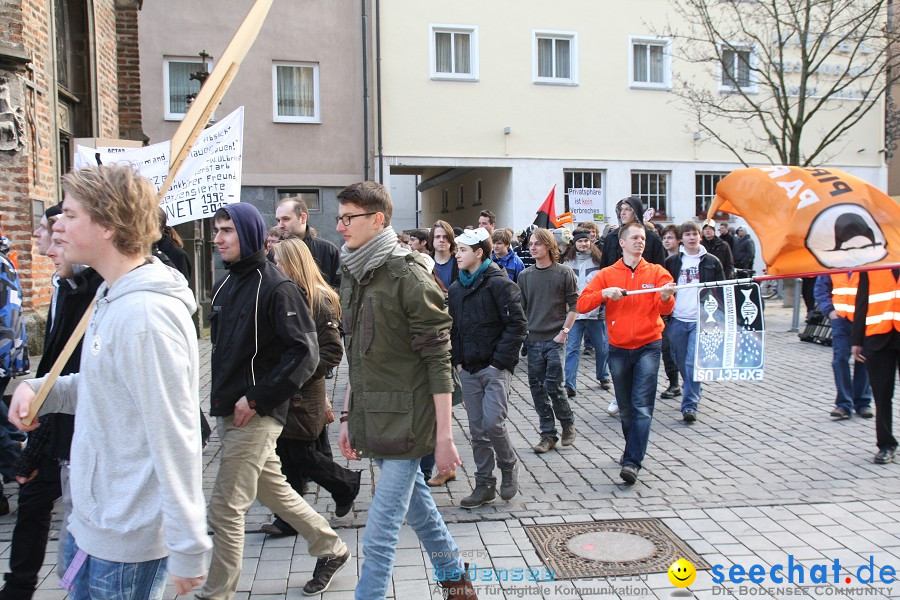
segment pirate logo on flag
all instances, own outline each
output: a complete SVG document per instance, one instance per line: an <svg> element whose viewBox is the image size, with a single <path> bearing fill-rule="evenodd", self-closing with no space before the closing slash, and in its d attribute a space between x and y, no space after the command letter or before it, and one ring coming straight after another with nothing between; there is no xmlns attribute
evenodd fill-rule
<svg viewBox="0 0 900 600"><path fill-rule="evenodd" d="M806 247L825 268L841 268L865 265L884 259L887 255L885 235L873 217L864 207L857 204L840 203L829 207L818 214L811 224L806 241Z"/></svg>
<svg viewBox="0 0 900 600"><path fill-rule="evenodd" d="M846 269L900 263L900 205L880 190L859 178L836 169L774 165L766 167L737 169L720 181L708 214L719 211L742 216L758 237L762 255L769 275L799 274L830 269Z"/></svg>

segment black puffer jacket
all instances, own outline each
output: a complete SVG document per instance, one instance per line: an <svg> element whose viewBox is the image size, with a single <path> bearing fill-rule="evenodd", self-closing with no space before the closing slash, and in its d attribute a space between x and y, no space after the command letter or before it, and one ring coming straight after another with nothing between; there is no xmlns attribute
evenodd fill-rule
<svg viewBox="0 0 900 600"><path fill-rule="evenodd" d="M457 279L449 289L449 311L453 321L451 332L451 359L454 366L461 364L466 371L473 373L490 366L513 372L518 360L519 352L527 332L527 323L522 306L520 290L495 263L491 263L485 272L467 289Z"/></svg>
<svg viewBox="0 0 900 600"><path fill-rule="evenodd" d="M230 274L214 287L211 316L212 366L211 416L230 416L238 399L246 395L249 405L260 414L271 416L284 424L289 400L311 376L320 363L314 323L309 313L308 304L299 287L267 261L264 250L260 250L239 261L226 265Z"/></svg>
<svg viewBox="0 0 900 600"><path fill-rule="evenodd" d="M281 437L310 442L318 438L326 423L326 402L327 398L325 377L328 370L339 365L343 356L343 347L338 320L326 302L321 302L317 308L315 319L319 352L319 363L315 372L303 386L298 394L294 395L290 400L287 418Z"/></svg>

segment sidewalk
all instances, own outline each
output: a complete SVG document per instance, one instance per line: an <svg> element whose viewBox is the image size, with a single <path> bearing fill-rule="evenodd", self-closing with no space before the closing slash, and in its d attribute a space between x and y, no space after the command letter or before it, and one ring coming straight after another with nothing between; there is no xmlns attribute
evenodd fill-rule
<svg viewBox="0 0 900 600"><path fill-rule="evenodd" d="M711 565L721 565L727 579L730 566L787 564L788 555L807 568L840 560L842 583L800 588L790 584L727 583L729 589L713 584L711 571L700 571L690 590L699 598L778 598L796 593L818 598L866 590L870 597L900 597L900 583L864 585L858 582L856 568L873 558L875 570L888 564L900 572L900 465L874 465L874 421L857 418L834 422L829 417L834 391L829 347L799 342L796 333L789 333L791 310L767 305L766 372L763 382L706 384L697 423L687 426L680 418L679 399L658 401L645 467L636 486L623 485L617 464L623 445L619 421L605 413L612 394L601 390L586 360L581 362L577 397L572 399L579 436L574 445L537 456L529 448L539 440L524 365L519 365L512 383L508 426L520 459L521 494L508 503L499 500L471 512L458 507L459 500L470 493L474 484L473 463L464 408L455 408L455 438L463 463L456 480L432 493L466 560L481 569L542 568L542 563L523 527L533 524L657 517ZM297 598L314 565L301 538L267 538L261 533L248 533L238 599ZM481 598L670 598L675 589L664 572L637 578L581 579L566 581L477 583ZM362 489L353 513L342 519L333 518L334 502L314 486L306 499L333 523L355 556L336 578L323 600L350 599L358 577L362 533L374 475L369 460L349 465L363 470ZM408 526L403 531L394 574L393 598L406 600L432 598L430 564ZM64 598L53 569L55 553L48 555L38 599ZM205 455L204 485L208 494L216 473L219 445L215 432ZM0 518L0 570L6 568L14 514ZM208 406L210 345L201 344L201 392ZM342 406L346 379L345 364L329 382L336 407ZM247 532L254 532L271 517L267 509L255 504L247 517ZM337 427L330 428L336 454Z"/></svg>

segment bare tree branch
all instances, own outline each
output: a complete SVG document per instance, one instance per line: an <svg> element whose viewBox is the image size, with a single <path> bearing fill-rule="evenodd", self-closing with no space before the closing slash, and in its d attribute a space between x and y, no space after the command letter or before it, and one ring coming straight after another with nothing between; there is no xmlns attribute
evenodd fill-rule
<svg viewBox="0 0 900 600"><path fill-rule="evenodd" d="M900 137L900 112L885 92L900 78L900 69L892 52L899 48L897 28L889 20L890 0L765 0L745 1L699 0L672 0L677 26L670 21L657 35L673 39L672 60L680 67L673 75L673 95L709 140L730 152L742 163L765 161L810 167L832 157L844 146L848 133L874 111L886 107L885 152L893 152Z"/></svg>

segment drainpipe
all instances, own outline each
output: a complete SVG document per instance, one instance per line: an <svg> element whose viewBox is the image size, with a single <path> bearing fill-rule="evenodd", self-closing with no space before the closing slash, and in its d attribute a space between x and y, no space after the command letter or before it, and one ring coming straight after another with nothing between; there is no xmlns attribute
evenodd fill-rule
<svg viewBox="0 0 900 600"><path fill-rule="evenodd" d="M362 21L361 28L362 50L363 88L363 130L364 152L364 180L368 181L370 168L368 146L369 142L368 129L369 125L368 112L369 105L368 92L368 71L367 34L368 18L366 10L366 6L367 0L361 0L361 13Z"/></svg>
<svg viewBox="0 0 900 600"><path fill-rule="evenodd" d="M380 26L380 0L375 0L375 19L376 65L377 70L376 81L376 93L377 111L376 120L377 124L378 168L379 183L384 184L384 176L383 172L384 168L383 153L382 126L381 67Z"/></svg>

